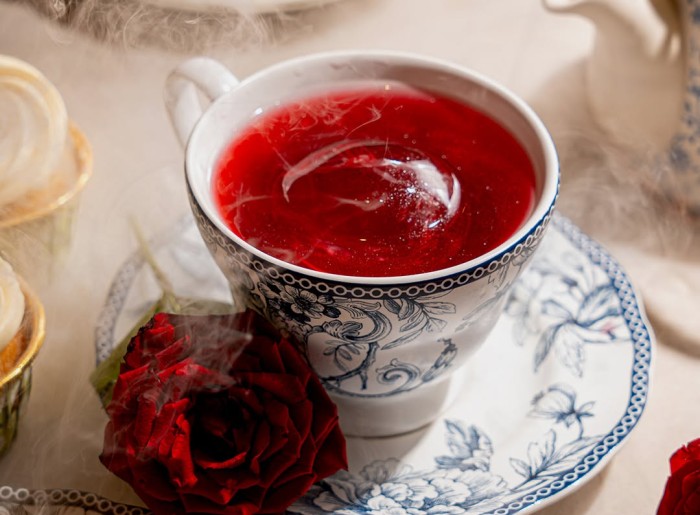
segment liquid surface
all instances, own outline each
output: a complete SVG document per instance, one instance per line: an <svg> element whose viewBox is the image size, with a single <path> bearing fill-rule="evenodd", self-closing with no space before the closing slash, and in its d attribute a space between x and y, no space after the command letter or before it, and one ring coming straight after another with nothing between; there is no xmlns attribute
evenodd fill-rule
<svg viewBox="0 0 700 515"><path fill-rule="evenodd" d="M536 177L525 151L505 129L478 111L450 99L422 91L382 84L359 90L337 91L289 103L263 112L234 139L222 157L214 177L214 198L227 225L247 242L271 256L314 270L353 276L398 276L440 270L472 259L502 244L519 228L532 211Z"/></svg>

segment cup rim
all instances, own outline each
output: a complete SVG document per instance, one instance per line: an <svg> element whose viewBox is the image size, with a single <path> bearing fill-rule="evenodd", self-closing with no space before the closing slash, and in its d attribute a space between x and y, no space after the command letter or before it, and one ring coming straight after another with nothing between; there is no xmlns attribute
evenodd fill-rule
<svg viewBox="0 0 700 515"><path fill-rule="evenodd" d="M198 208L225 237L261 260L288 271L326 281L338 283L382 286L432 281L482 267L501 257L523 242L550 218L558 195L560 178L558 156L550 134L534 110L522 99L508 88L478 72L463 66L430 56L404 52L377 50L317 52L316 53L285 60L262 69L241 80L238 85L217 99L207 108L194 127L185 147L185 173L189 191ZM380 59L390 59L393 63L420 66L444 72L473 82L497 95L524 117L536 137L542 152L544 164L543 182L541 195L531 214L518 230L505 241L485 254L453 266L423 273L395 276L358 276L319 271L289 263L259 250L234 233L210 207L209 202L203 202L197 189L193 187L192 172L195 168L193 148L197 145L203 127L226 99L235 94L239 87L259 80L267 75L303 64L341 59L350 60Z"/></svg>

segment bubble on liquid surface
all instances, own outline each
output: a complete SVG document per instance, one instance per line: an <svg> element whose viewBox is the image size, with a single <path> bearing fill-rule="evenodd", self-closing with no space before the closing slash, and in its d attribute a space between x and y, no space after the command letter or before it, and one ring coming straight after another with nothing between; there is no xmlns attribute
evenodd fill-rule
<svg viewBox="0 0 700 515"><path fill-rule="evenodd" d="M461 199L461 185L449 162L442 157L430 156L420 150L400 144L377 140L347 140L331 144L310 154L287 169L282 182L284 198L290 203L308 201L323 202L329 210L345 208L352 206L359 210L359 217L364 216L372 218L381 217L382 225L392 224L399 231L407 232L406 236L415 237L426 231L437 230L457 213Z"/></svg>

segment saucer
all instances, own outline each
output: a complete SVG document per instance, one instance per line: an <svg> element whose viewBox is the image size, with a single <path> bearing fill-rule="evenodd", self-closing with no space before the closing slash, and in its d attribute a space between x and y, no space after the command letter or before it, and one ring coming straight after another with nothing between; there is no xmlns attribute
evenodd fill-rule
<svg viewBox="0 0 700 515"><path fill-rule="evenodd" d="M557 214L532 263L516 285L505 312L485 344L459 374L463 384L455 402L432 425L405 435L378 439L349 438L348 445L350 469L318 483L290 508L290 513L313 515L333 513L486 513L498 515L531 512L563 498L600 472L636 426L647 401L652 354L653 336L636 293L618 262L568 220ZM150 245L156 259L180 295L228 300L227 285L204 246L190 217ZM118 271L100 318L96 335L97 362L102 361L159 296L159 291L141 256L135 253Z"/></svg>

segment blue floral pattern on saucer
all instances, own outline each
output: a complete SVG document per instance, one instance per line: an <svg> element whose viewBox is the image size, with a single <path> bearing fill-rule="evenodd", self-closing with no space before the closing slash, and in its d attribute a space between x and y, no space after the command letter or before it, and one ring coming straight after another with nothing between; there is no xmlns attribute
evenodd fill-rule
<svg viewBox="0 0 700 515"><path fill-rule="evenodd" d="M350 469L318 483L289 509L292 514L390 515L510 514L534 511L566 495L599 472L636 426L647 402L654 339L632 285L619 264L610 255L567 220L557 214L532 263L519 280L494 331L465 368L465 382L455 403L435 423L412 433L390 438L373 439L349 438ZM192 221L188 220L153 246L157 259L172 275L172 280L180 294L224 298L228 293L224 282L200 240ZM99 323L96 342L98 362L105 357L142 311L158 294L136 255L119 270ZM322 299L298 299L308 309L323 309ZM444 365L449 365L450 343L444 341ZM295 292L286 292L291 303Z"/></svg>
<svg viewBox="0 0 700 515"><path fill-rule="evenodd" d="M512 440L522 440L516 445L491 438L488 424L470 424L470 403L459 401L430 429L426 440L434 451L428 466L414 467L409 461L420 461L419 453L410 452L411 459L391 458L369 462L357 472L342 472L318 484L290 510L303 515L340 514L444 514L489 513L503 515L541 506L598 471L636 424L647 400L652 338L630 284L617 263L564 218L558 217L554 222L555 229L509 299L503 328L510 326L512 344L523 354L519 377L544 386L530 397L529 408L516 426L523 435L511 435ZM632 371L607 398L603 390L594 391L591 382L604 380L599 374L586 374L589 367L598 371L606 355L623 364L618 371ZM507 350L497 336L489 338L487 350L478 357L480 366ZM504 394L504 404L489 409L513 410ZM524 385L518 381L510 389L521 389ZM503 421L493 418L496 427Z"/></svg>

